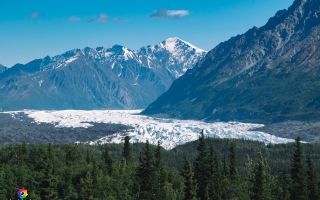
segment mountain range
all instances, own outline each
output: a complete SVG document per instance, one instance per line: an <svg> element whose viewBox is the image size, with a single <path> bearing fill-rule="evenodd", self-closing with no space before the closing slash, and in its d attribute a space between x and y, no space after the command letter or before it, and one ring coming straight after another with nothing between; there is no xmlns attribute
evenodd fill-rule
<svg viewBox="0 0 320 200"><path fill-rule="evenodd" d="M168 89L173 81L184 74L187 70L193 67L207 52L192 45L178 38L169 38L157 45L143 47L138 50L134 51L120 45L105 47L74 49L63 54L52 57L48 56L42 59L37 59L25 64L17 64L10 68L0 65L0 106L2 110L40 109L123 109L144 108L148 105Z"/></svg>
<svg viewBox="0 0 320 200"><path fill-rule="evenodd" d="M208 121L225 121L234 120L256 122L277 122L287 120L313 120L320 119L320 0L295 0L288 9L278 11L263 27L254 27L245 33L231 38L227 41L221 43L213 49L191 69L173 83L169 90L162 95L144 110L141 114L164 116L185 119L194 119Z"/></svg>

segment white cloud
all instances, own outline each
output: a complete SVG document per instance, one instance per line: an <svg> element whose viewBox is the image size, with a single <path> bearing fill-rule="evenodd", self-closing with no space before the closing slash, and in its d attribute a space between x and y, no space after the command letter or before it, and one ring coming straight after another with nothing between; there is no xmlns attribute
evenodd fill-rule
<svg viewBox="0 0 320 200"><path fill-rule="evenodd" d="M103 13L99 14L97 17L96 15L96 20L103 22L107 22L109 18L105 13Z"/></svg>
<svg viewBox="0 0 320 200"><path fill-rule="evenodd" d="M179 20L184 16L189 15L189 11L187 10L168 10L165 8L160 8L155 12L149 15L149 18L155 18L164 19Z"/></svg>
<svg viewBox="0 0 320 200"><path fill-rule="evenodd" d="M189 11L187 10L168 10L167 13L167 15L172 16L180 16L180 17L184 16L189 15Z"/></svg>

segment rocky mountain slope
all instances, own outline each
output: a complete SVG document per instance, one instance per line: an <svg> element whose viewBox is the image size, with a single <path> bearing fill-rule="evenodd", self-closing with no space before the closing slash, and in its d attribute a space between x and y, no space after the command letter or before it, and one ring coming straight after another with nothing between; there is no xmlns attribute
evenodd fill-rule
<svg viewBox="0 0 320 200"><path fill-rule="evenodd" d="M184 74L186 70L192 68L207 52L200 49L178 38L170 38L154 46L143 47L136 51L133 51L125 47L118 45L107 47L77 49L52 57L48 56L42 59L35 60L24 65L18 64L12 67L0 74L0 107L4 110L35 109L121 109L144 108L158 97L170 87L172 81Z"/></svg>
<svg viewBox="0 0 320 200"><path fill-rule="evenodd" d="M7 71L7 67L6 67L1 64L0 65L0 73L3 73L6 69Z"/></svg>
<svg viewBox="0 0 320 200"><path fill-rule="evenodd" d="M193 69L189 70L180 78L174 82L168 91L161 96L141 113L167 116L186 119L199 119L208 121L221 120L225 121L234 120L257 122L275 122L289 119L296 120L311 120L320 118L320 13L320 0L295 0L292 6L285 10L278 11L274 17L270 18L266 25L260 28L254 27L244 34L233 37L225 42L221 43L207 54Z"/></svg>

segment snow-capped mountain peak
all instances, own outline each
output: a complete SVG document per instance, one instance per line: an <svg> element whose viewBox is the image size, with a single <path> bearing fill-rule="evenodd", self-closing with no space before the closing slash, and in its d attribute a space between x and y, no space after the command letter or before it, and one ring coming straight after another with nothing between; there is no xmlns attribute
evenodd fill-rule
<svg viewBox="0 0 320 200"><path fill-rule="evenodd" d="M173 52L175 51L177 44L178 43L180 42L179 38L175 37L173 38L169 38L164 41L165 42L159 43L164 46L168 51Z"/></svg>
<svg viewBox="0 0 320 200"><path fill-rule="evenodd" d="M190 49L194 49L196 53L200 54L208 52L195 46L177 37L172 37L174 38L169 38L159 44L162 45L170 52L173 53L178 49L182 47L185 48L186 48L188 45Z"/></svg>
<svg viewBox="0 0 320 200"><path fill-rule="evenodd" d="M195 65L197 61L206 55L207 51L201 49L196 47L195 46L176 37L172 37L174 38L169 38L156 45L152 46L149 45L141 48L137 51L135 51L138 55L139 61L142 65L147 67L151 69L160 68L166 68L173 77L177 78L183 75L187 70L191 68Z"/></svg>

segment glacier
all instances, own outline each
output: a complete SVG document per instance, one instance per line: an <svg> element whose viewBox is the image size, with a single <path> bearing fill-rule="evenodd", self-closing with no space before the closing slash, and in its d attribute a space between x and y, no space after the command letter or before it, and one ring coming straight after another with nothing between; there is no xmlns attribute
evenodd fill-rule
<svg viewBox="0 0 320 200"><path fill-rule="evenodd" d="M99 139L94 141L87 141L86 143L93 145L97 144L112 143L121 143L124 141L124 137L128 135L131 142L146 142L147 139L152 144L157 144L158 141L161 141L161 146L168 150L172 149L176 146L192 141L197 140L201 131L204 130L205 137L222 138L239 138L249 140L261 141L267 144L271 143L275 144L282 143L294 142L293 139L282 138L259 131L250 131L250 130L264 126L263 124L258 124L234 122L218 122L210 123L194 120L185 120L161 118L148 116L140 115L141 110L93 110L89 111L85 110L63 110L59 111L51 110L25 110L21 111L15 111L3 112L5 113L9 113L13 116L17 113L22 112L34 120L34 123L49 123L55 125L55 127L82 127L86 128L93 125L90 123L102 123L123 124L132 127L132 128L123 133L116 133Z"/></svg>

